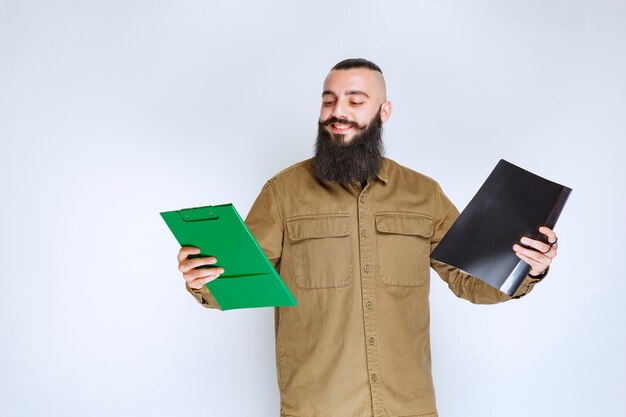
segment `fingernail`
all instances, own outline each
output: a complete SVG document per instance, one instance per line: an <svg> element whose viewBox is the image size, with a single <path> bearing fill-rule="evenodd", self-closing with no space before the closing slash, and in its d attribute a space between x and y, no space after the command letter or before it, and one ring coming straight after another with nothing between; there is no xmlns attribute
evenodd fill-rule
<svg viewBox="0 0 626 417"><path fill-rule="evenodd" d="M220 268L219 271L220 275L222 273L224 273L224 269L222 268Z"/></svg>

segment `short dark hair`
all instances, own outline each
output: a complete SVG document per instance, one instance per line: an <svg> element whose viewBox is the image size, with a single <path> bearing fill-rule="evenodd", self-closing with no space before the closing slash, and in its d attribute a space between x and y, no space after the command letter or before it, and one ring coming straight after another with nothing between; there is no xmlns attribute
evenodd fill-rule
<svg viewBox="0 0 626 417"><path fill-rule="evenodd" d="M372 62L366 59L362 58L349 58L351 59L346 59L336 64L331 70L348 70L352 69L365 68L382 73L382 71L379 66Z"/></svg>

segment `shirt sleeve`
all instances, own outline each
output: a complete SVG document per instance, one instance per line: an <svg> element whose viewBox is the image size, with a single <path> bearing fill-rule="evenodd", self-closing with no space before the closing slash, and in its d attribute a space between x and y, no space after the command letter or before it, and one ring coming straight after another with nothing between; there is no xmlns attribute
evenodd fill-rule
<svg viewBox="0 0 626 417"><path fill-rule="evenodd" d="M190 288L186 283L185 285L187 290L202 306L206 308L219 309L221 310L221 308L215 299L206 285L205 285L200 289L196 289Z"/></svg>
<svg viewBox="0 0 626 417"><path fill-rule="evenodd" d="M272 184L268 181L253 204L246 219L246 224L269 259L275 268L280 262L282 251L283 229L283 223L281 219L281 214L277 198ZM186 285L187 291L203 306L207 308L221 309L214 297L206 285L199 289L192 289Z"/></svg>
<svg viewBox="0 0 626 417"><path fill-rule="evenodd" d="M547 269L540 277L527 276L515 294L510 296L494 288L477 278L463 272L459 269L438 261L431 259L431 266L448 286L455 295L476 304L492 304L523 297L531 292L536 283L541 281L547 275ZM434 182L435 206L433 219L434 231L431 241L431 253L438 244L459 215L458 210L445 195L438 184Z"/></svg>
<svg viewBox="0 0 626 417"><path fill-rule="evenodd" d="M264 186L251 208L245 221L248 227L274 267L278 268L282 254L284 227L282 212L276 192L272 183L269 180Z"/></svg>

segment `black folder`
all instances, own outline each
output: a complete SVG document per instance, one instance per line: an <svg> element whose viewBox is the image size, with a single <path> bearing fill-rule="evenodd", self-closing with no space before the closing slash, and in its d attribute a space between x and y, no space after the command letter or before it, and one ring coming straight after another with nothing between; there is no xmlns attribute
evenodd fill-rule
<svg viewBox="0 0 626 417"><path fill-rule="evenodd" d="M550 181L501 159L485 182L431 254L431 258L458 268L478 278L505 293L513 295L522 283L530 270L530 266L516 256L512 248L513 244L519 243L522 236L544 241L546 237L537 230L541 225L553 229L572 190L567 187Z"/></svg>

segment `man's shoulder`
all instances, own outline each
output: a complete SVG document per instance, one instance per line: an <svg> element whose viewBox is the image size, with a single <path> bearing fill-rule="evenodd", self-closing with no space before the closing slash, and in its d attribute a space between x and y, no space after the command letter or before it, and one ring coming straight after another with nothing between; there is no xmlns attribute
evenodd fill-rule
<svg viewBox="0 0 626 417"><path fill-rule="evenodd" d="M313 157L305 160L298 162L282 170L269 179L269 182L273 183L285 181L291 181L299 179L309 178L313 178L313 170L312 165Z"/></svg>
<svg viewBox="0 0 626 417"><path fill-rule="evenodd" d="M392 159L386 158L385 159L387 166L387 174L390 180L395 181L401 180L405 182L424 185L429 184L434 186L439 184L431 177L424 174L413 169L400 164Z"/></svg>

